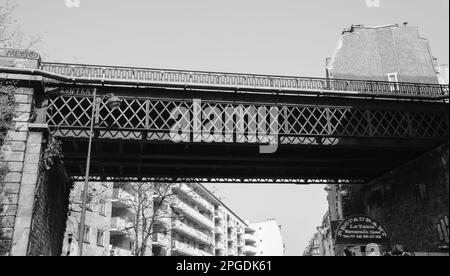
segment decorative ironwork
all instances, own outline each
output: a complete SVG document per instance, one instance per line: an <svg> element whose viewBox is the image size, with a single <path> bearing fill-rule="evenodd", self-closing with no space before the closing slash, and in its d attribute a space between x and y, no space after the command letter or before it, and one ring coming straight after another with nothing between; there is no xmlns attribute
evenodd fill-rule
<svg viewBox="0 0 450 276"><path fill-rule="evenodd" d="M339 143L339 138L370 138L441 139L449 136L448 113L442 110L430 111L408 111L385 109L381 106L376 108L368 109L357 107L327 106L319 105L286 105L280 106L243 103L222 103L205 101L198 104L202 114L202 121L197 123L203 126L217 122L222 126L219 133L213 133L211 127L197 133L194 127L189 137L179 136L193 141L218 141L214 135L219 134L232 139L236 142L255 143L267 143L269 136L247 131L263 124L268 131L273 124L278 123L277 130L280 144L328 143L335 144ZM105 102L100 102L96 118L98 124L96 131L100 138L162 140L174 140L170 135L172 128L181 122L192 125L195 118L194 102L178 100L134 98L124 98L119 110L110 111ZM92 96L63 96L50 97L47 115L47 123L57 136L88 137L92 108ZM269 110L274 107L278 108L276 116L267 112L267 117L261 118L255 115L257 110L262 108Z"/></svg>
<svg viewBox="0 0 450 276"><path fill-rule="evenodd" d="M182 178L160 177L139 177L117 176L110 176L106 177L98 176L91 176L88 181L95 182L147 182L170 183L201 183L230 184L234 183L247 184L292 184L301 185L324 184L363 184L368 181L363 179L358 180L352 179L280 179L275 179L257 178L259 179L247 178L244 179L240 178ZM72 180L76 182L84 181L84 176L72 176Z"/></svg>
<svg viewBox="0 0 450 276"><path fill-rule="evenodd" d="M133 82L137 85L144 82L165 85L175 85L181 87L195 86L222 88L225 89L239 89L262 90L275 92L280 91L289 91L293 92L310 91L343 91L359 93L377 96L390 96L394 95L405 96L444 97L449 95L449 86L447 85L412 83L396 83L376 81L313 78L282 76L227 73L195 71L170 70L104 66L51 63L42 62L40 70L53 73L72 78L82 78L91 80L108 81L128 81Z"/></svg>

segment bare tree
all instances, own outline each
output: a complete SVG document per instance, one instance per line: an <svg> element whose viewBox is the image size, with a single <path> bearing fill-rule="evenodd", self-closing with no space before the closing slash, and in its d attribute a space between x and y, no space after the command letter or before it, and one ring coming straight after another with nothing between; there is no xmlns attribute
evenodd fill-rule
<svg viewBox="0 0 450 276"><path fill-rule="evenodd" d="M133 240L134 244L132 251L133 255L138 256L143 256L150 255L151 243L154 235L161 234L166 237L170 237L172 228L171 223L175 220L181 220L182 216L178 215L172 209L176 203L176 195L173 188L182 184L144 183L122 183L114 185L118 193L121 189L131 196L122 196L121 201L125 202L130 208L130 215L125 217L126 221L126 225L124 225L122 230L128 233L129 237Z"/></svg>
<svg viewBox="0 0 450 276"><path fill-rule="evenodd" d="M34 36L26 34L22 31L20 26L13 16L13 13L17 5L12 5L7 1L0 5L0 48L18 48L28 50L34 49L40 45L42 39L38 36Z"/></svg>

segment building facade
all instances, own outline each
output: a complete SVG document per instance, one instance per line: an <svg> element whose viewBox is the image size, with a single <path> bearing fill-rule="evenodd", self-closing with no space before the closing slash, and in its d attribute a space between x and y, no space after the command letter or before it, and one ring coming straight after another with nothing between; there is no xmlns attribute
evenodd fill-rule
<svg viewBox="0 0 450 276"><path fill-rule="evenodd" d="M442 85L449 85L449 65L447 64L445 65L438 65L436 70L438 75L439 83Z"/></svg>
<svg viewBox="0 0 450 276"><path fill-rule="evenodd" d="M278 255L281 251L279 246L275 251L269 243L273 237L282 246L281 234L273 235L276 231L269 227L276 222L257 224L253 227L243 220L204 186L199 184L170 184L170 192L163 195L153 189L151 215L154 220L149 241L145 244L147 255L160 256L233 256ZM107 183L91 183L91 188L87 210L83 254L87 256L132 256L136 245L133 225L137 218L134 206L137 196L136 191L130 185ZM80 217L82 189L84 183L76 183L71 196L71 212L68 220L63 249L63 255L72 256L78 255L78 228ZM253 229L265 228L259 232ZM259 238L265 242L257 242Z"/></svg>
<svg viewBox="0 0 450 276"><path fill-rule="evenodd" d="M318 256L322 256L322 254L320 248L319 234L317 233L315 233L313 237L312 237L303 253L303 256L314 257Z"/></svg>
<svg viewBox="0 0 450 276"><path fill-rule="evenodd" d="M333 57L327 61L327 74L329 78L344 79L353 79L396 82L425 83L438 84L439 82L430 47L427 39L420 36L418 28L405 23L401 25L397 24L375 27L370 27L362 25L353 25L350 29L344 30L340 38Z"/></svg>
<svg viewBox="0 0 450 276"><path fill-rule="evenodd" d="M88 198L85 228L83 240L83 254L89 256L106 256L110 255L109 247L112 211L111 197L112 183L92 183ZM84 192L83 189L84 183L76 183L71 193L70 198L69 215L67 221L65 234L63 244L62 256L78 256L78 251L79 230L80 224L82 198Z"/></svg>
<svg viewBox="0 0 450 276"><path fill-rule="evenodd" d="M282 226L278 224L275 219L268 219L267 221L256 223L251 223L249 227L255 231L252 236L255 240L256 250L256 256L284 256L285 252L285 245L283 242L281 231Z"/></svg>
<svg viewBox="0 0 450 276"><path fill-rule="evenodd" d="M330 245L330 237L333 245L333 229L336 229L340 221L354 215L366 215L374 218L386 227L391 237L391 244L382 249L389 252L394 246L417 255L448 255L448 215L449 205L448 144L427 153L411 162L383 175L366 185L330 185L326 187L329 210L317 232L305 251L308 255L344 255L344 249L351 250L354 255L366 255L365 244L354 248L343 248ZM399 24L376 27L368 27L358 24L343 32L333 57L327 60L327 74L328 78L374 80L380 81L443 84L448 83L448 66L438 66L437 59L432 56L428 41L420 36L417 27Z"/></svg>

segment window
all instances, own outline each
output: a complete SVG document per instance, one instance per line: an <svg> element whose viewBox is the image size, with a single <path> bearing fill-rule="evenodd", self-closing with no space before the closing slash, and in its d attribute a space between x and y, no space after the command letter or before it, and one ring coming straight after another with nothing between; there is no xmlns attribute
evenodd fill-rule
<svg viewBox="0 0 450 276"><path fill-rule="evenodd" d="M86 204L87 204L86 206L87 210L94 211L94 205L92 201L92 196L88 195Z"/></svg>
<svg viewBox="0 0 450 276"><path fill-rule="evenodd" d="M84 233L83 240L85 243L90 243L91 229L91 227L86 225L85 225L84 229ZM80 225L79 226L80 228Z"/></svg>
<svg viewBox="0 0 450 276"><path fill-rule="evenodd" d="M88 194L87 197L86 205L86 209L90 211L93 211L92 196L93 195ZM83 201L84 195L84 191L82 191L81 194L81 201Z"/></svg>
<svg viewBox="0 0 450 276"><path fill-rule="evenodd" d="M391 85L390 88L391 92L399 91L400 89L399 90L398 78L398 74L396 73L389 73L388 75L387 73L388 79L388 81L392 83L396 83L395 85Z"/></svg>
<svg viewBox="0 0 450 276"><path fill-rule="evenodd" d="M104 245L104 231L98 230L97 231L97 246L103 247Z"/></svg>
<svg viewBox="0 0 450 276"><path fill-rule="evenodd" d="M449 241L449 220L448 215L444 215L442 216L441 216L437 225L437 227L439 238L441 243L444 243L448 245Z"/></svg>
<svg viewBox="0 0 450 276"><path fill-rule="evenodd" d="M103 201L102 201L99 206L99 214L103 216L106 216L106 203Z"/></svg>

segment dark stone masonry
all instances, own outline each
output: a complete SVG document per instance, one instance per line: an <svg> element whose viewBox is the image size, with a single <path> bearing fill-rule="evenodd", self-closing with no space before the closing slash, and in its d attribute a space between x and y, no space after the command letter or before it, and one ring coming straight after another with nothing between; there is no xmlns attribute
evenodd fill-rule
<svg viewBox="0 0 450 276"><path fill-rule="evenodd" d="M399 244L404 246L406 250L413 252L439 252L447 247L448 252L448 242L442 241L439 235L438 226L441 219L448 215L449 211L449 144L442 146L374 181L366 189L365 199L366 213L384 224L390 233L393 244Z"/></svg>

